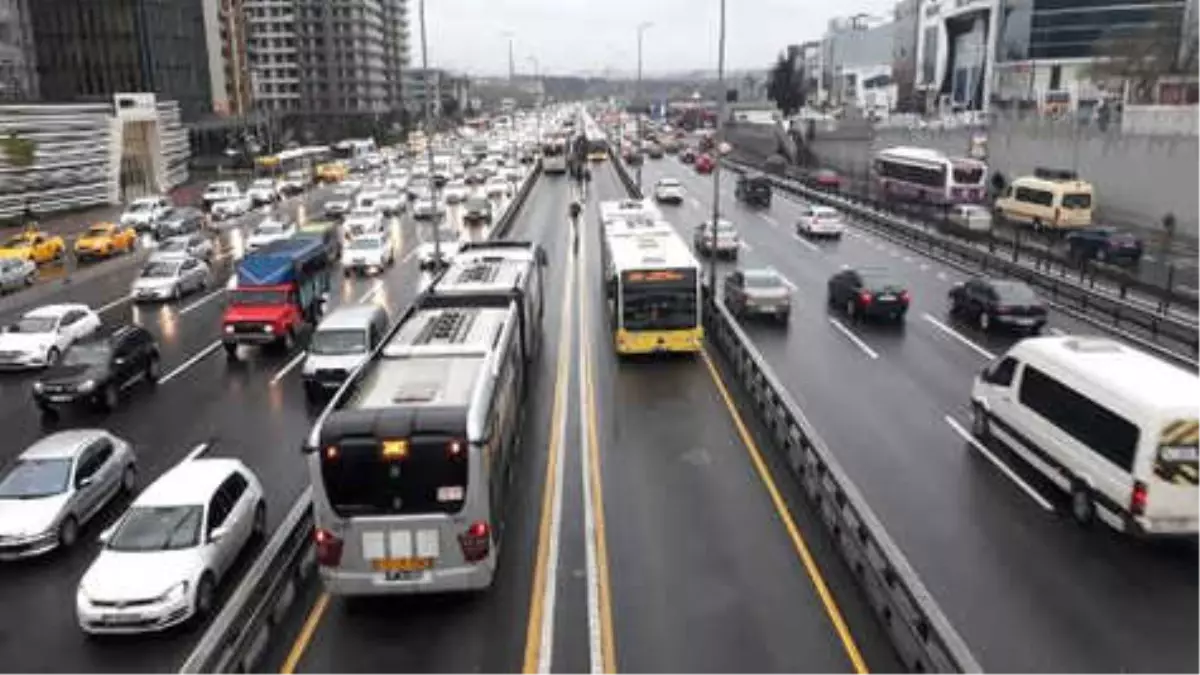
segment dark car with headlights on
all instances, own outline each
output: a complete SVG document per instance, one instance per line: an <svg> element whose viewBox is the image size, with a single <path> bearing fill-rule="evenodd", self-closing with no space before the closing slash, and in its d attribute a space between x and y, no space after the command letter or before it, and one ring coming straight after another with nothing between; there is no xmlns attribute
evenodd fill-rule
<svg viewBox="0 0 1200 675"><path fill-rule="evenodd" d="M850 268L839 271L830 278L827 284L827 301L830 306L842 308L849 319L879 318L898 322L903 321L910 305L911 297L905 285L897 280L889 270L882 268Z"/></svg>
<svg viewBox="0 0 1200 675"><path fill-rule="evenodd" d="M981 277L956 284L949 292L950 312L952 316L971 321L982 331L986 332L999 327L1035 334L1041 331L1047 320L1047 309L1045 303L1023 282L1012 280Z"/></svg>
<svg viewBox="0 0 1200 675"><path fill-rule="evenodd" d="M748 204L769 208L771 204L772 188L770 180L764 175L757 173L744 173L739 176L735 188L735 198Z"/></svg>
<svg viewBox="0 0 1200 675"><path fill-rule="evenodd" d="M49 368L33 385L33 394L36 405L45 414L53 418L62 408L84 405L93 405L110 412L119 404L120 396L123 391L141 382L156 385L160 372L160 355L158 346L152 335L146 329L133 325L125 325L109 329L101 329L88 338L72 345L63 355L59 363Z"/></svg>
<svg viewBox="0 0 1200 675"><path fill-rule="evenodd" d="M791 297L791 289L780 275L771 269L747 269L730 272L724 279L723 298L726 307L736 316L740 318L755 316L772 318L786 324L790 315Z"/></svg>

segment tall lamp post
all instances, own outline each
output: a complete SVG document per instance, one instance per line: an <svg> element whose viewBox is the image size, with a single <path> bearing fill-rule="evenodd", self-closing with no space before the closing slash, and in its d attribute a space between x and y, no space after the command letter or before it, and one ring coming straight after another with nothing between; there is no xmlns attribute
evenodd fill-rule
<svg viewBox="0 0 1200 675"><path fill-rule="evenodd" d="M720 12L718 58L719 110L714 137L714 154L712 214L710 226L710 246L714 251L717 238L717 225L720 215L720 182L722 165L721 148L724 142L723 135L724 120L726 115L725 66L726 0L720 0ZM715 255L710 255L708 269L709 293L716 295L716 270Z"/></svg>
<svg viewBox="0 0 1200 675"><path fill-rule="evenodd" d="M635 132L637 136L637 144L638 162L636 166L636 185L640 194L642 190L642 166L645 160L644 151L644 135L642 125L642 112L640 108L642 95L641 88L642 84L643 44L643 33L654 24L650 22L644 22L637 25L637 77L635 91Z"/></svg>
<svg viewBox="0 0 1200 675"><path fill-rule="evenodd" d="M527 60L533 65L535 82L538 88L538 93L536 99L537 121L537 138L539 145L542 140L542 109L544 97L544 85L541 80L540 69L540 64L537 58L533 56L528 56Z"/></svg>
<svg viewBox="0 0 1200 675"><path fill-rule="evenodd" d="M434 94L431 84L431 79L428 61L427 36L425 15L425 0L419 0L419 16L424 95L425 139L430 197L433 209L433 236L435 265L440 265L442 260L441 253L439 211L439 206L436 183L434 177L433 137L434 133L432 98Z"/></svg>

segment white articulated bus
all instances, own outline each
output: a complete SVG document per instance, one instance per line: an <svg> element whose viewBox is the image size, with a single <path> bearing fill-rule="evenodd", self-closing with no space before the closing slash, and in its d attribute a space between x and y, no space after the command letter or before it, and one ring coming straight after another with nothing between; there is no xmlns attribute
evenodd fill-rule
<svg viewBox="0 0 1200 675"><path fill-rule="evenodd" d="M306 444L313 495L317 559L322 580L330 593L345 595L410 594L484 589L493 583L502 537L510 472L517 452L531 368L541 343L545 253L533 243L468 244L389 333L379 349L348 380L318 420Z"/></svg>

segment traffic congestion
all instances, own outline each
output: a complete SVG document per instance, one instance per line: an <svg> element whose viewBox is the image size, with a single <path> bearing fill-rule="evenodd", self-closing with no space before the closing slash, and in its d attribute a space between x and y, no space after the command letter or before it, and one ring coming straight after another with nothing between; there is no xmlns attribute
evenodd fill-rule
<svg viewBox="0 0 1200 675"><path fill-rule="evenodd" d="M495 215L502 213L529 171L520 151L538 145L533 120L523 116L482 134L466 129L381 149L371 141L351 141L320 151L261 158L253 177L211 182L196 205L176 205L164 196L138 198L113 222L89 223L76 237L45 235L34 228L12 237L3 250L15 292L6 298L0 339L0 382L8 440L0 481L0 557L6 566L6 635L33 645L56 634L60 656L48 667L44 650L6 665L27 670L167 669L184 654L187 636L213 616L306 479L294 455L312 418L339 385L329 374L352 372L368 351L360 340L380 338L396 313L470 242L486 240ZM154 633L170 635L140 655L116 656L108 644L78 646L63 630L68 623L79 636ZM36 268L71 256L78 283L36 284ZM465 183L467 167L477 168L487 183ZM22 627L8 622L21 613L30 619ZM467 152L481 141L491 143L483 153ZM438 255L424 253L425 241L434 245ZM125 266L95 264L122 259Z"/></svg>

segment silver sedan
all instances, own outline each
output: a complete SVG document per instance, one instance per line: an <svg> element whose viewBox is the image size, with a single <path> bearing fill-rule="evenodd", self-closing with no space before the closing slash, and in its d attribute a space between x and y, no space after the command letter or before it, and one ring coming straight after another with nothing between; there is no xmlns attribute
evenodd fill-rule
<svg viewBox="0 0 1200 675"><path fill-rule="evenodd" d="M7 292L31 286L36 281L38 273L36 264L29 260L23 259L0 259L0 292Z"/></svg>
<svg viewBox="0 0 1200 675"><path fill-rule="evenodd" d="M0 559L13 559L37 556L59 548L68 548L76 543L82 526L98 513L117 495L132 493L136 486L136 457L129 443L101 429L74 429L45 436L26 449L0 477Z"/></svg>

